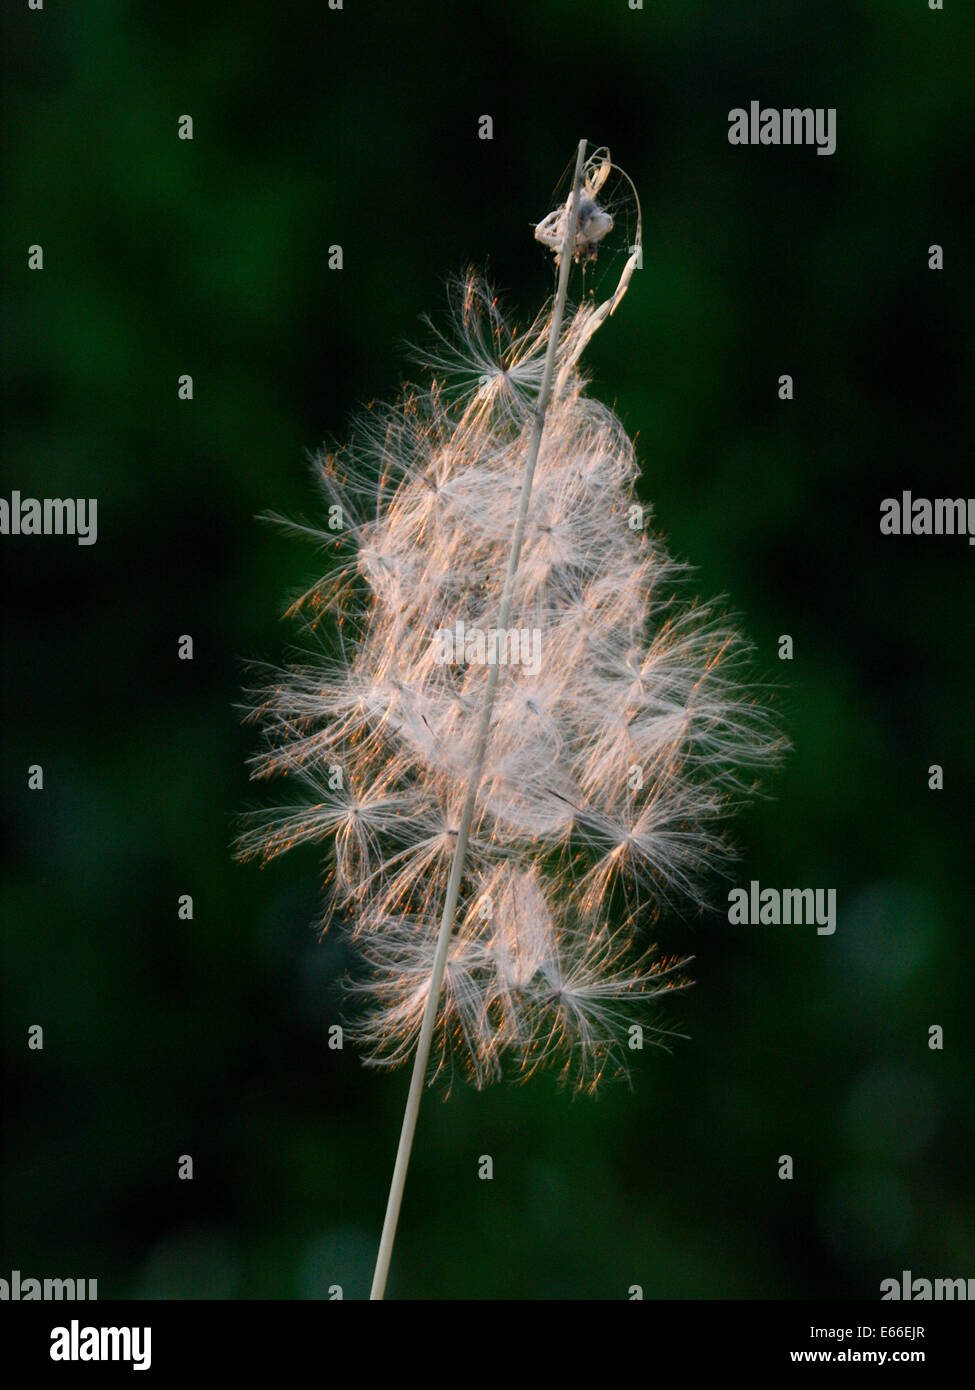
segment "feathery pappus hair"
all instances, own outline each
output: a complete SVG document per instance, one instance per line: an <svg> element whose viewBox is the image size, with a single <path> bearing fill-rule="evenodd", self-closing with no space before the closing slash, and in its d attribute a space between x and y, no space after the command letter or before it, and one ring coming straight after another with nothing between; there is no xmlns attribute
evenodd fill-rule
<svg viewBox="0 0 975 1390"><path fill-rule="evenodd" d="M328 845L327 923L349 933L366 970L353 986L367 1006L354 1031L372 1064L396 1065L413 1057L430 995L441 910L448 888L488 681L490 716L439 999L428 1079L462 1069L476 1086L550 1065L578 1089L592 1090L604 1075L625 1072L630 1026L648 1026L646 1004L684 983L683 962L636 943L662 902L703 901L702 884L727 853L720 824L786 748L768 705L748 679L750 646L718 606L686 598L687 571L639 518L635 448L614 412L588 394L578 360L591 337L616 309L639 262L639 223L618 284L607 300L583 299L562 322L506 625L498 622L553 322L551 304L523 331L508 324L491 289L473 272L453 287L453 325L420 360L426 378L387 407L370 407L350 445L314 461L328 522L319 529L297 526L330 556L326 573L290 610L320 639L320 652L276 674L251 708L266 737L253 775L284 774L305 793L304 805L253 813L238 844L240 856L270 859L302 841ZM613 166L602 149L587 161L572 246L575 263L592 263L615 224L600 198ZM568 199L536 227L536 238L558 254L567 234Z"/></svg>

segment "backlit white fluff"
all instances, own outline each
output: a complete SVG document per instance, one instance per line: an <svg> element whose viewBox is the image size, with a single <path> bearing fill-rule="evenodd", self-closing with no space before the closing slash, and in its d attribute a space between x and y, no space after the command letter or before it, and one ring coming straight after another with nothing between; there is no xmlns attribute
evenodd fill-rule
<svg viewBox="0 0 975 1390"><path fill-rule="evenodd" d="M552 1064L573 1084L591 1089L603 1074L624 1069L628 1026L647 1022L645 1003L680 981L677 962L632 949L642 912L664 899L699 898L703 873L722 860L721 821L783 749L769 713L741 681L748 646L715 607L683 598L685 571L646 528L629 525L638 462L622 424L606 406L588 397L577 364L584 345L620 299L607 306L583 302L563 328L515 588L511 626L541 633L538 672L512 664L501 672L439 1013L431 1072L465 1071L477 1085ZM352 934L367 968L358 986L368 1005L358 1032L372 1062L395 1065L411 1058L419 1032L488 668L483 664L438 660L435 636L444 628L491 629L497 618L550 323L544 314L523 334L508 328L488 287L471 275L455 294L456 334L443 334L425 361L429 379L388 408L372 408L350 449L318 458L317 474L331 525L310 533L332 556L326 574L293 608L315 630L327 616L330 653L280 673L255 706L267 738L254 775L284 773L307 792L307 806L257 814L242 838L240 851L269 859L300 841L329 842L331 871L327 917Z"/></svg>

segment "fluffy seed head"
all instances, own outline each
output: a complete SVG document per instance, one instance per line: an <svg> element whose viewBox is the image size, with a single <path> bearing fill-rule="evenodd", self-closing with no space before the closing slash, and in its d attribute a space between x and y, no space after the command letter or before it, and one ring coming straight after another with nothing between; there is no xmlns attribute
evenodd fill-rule
<svg viewBox="0 0 975 1390"><path fill-rule="evenodd" d="M588 395L577 364L584 345L620 300L632 261L612 302L580 304L563 327L507 633L495 629L550 325L546 312L524 333L508 326L486 284L471 274L454 294L454 327L425 358L429 378L388 408L371 408L350 448L318 457L315 467L332 526L308 532L333 556L326 574L291 610L315 633L327 614L336 622L331 650L278 673L253 705L266 735L254 776L284 773L307 791L307 805L256 814L240 839L240 853L269 859L303 840L329 844L329 918L351 934L368 969L356 986L369 1003L358 1033L373 1064L398 1064L412 1056L427 998L438 928L491 660L502 666L444 983L432 1071L449 1076L459 1068L477 1085L553 1063L568 1082L590 1090L605 1073L625 1070L629 1027L645 1021L644 1003L681 983L680 963L634 947L642 916L665 900L701 899L703 877L725 854L719 823L785 748L767 708L743 681L749 646L714 605L685 599L686 572L645 524L633 527L637 465L632 444L614 412ZM586 237L576 256L588 260L609 228L597 203L605 152L588 169Z"/></svg>

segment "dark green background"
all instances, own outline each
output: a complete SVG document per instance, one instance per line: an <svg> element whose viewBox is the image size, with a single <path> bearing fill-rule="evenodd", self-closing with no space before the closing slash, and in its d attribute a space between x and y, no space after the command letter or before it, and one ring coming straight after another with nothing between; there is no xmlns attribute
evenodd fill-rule
<svg viewBox="0 0 975 1390"><path fill-rule="evenodd" d="M721 914L661 924L661 947L695 954L693 989L671 1003L668 1021L689 1039L637 1056L633 1088L574 1102L546 1081L425 1101L389 1292L410 1297L621 1298L637 1282L649 1297L875 1297L885 1275L975 1276L972 1060L973 551L962 538L882 538L878 504L887 495L961 496L972 492L973 12L959 0L792 3L506 3L199 4L48 3L42 13L13 6L6 20L4 269L7 290L5 494L98 496L99 540L3 538L3 816L8 846L3 915L4 1163L1 1274L98 1277L101 1297L322 1297L337 1282L349 1298L366 1292L408 1078L363 1070L353 1051L327 1050L345 949L315 936L320 870L315 852L290 855L264 872L231 861L235 814L259 801L244 767L256 736L237 722L244 660L286 655L285 599L316 576L316 555L253 520L262 509L315 514L304 451L342 436L357 404L396 392L422 312L441 313L447 274L484 264L524 320L550 289L552 269L530 235L581 135L608 145L638 185L645 213L645 268L588 357L594 388L639 436L642 491L676 552L698 564L700 591L728 593L776 681L795 750L768 801L737 820L738 882L837 888L840 926L831 939L806 928L731 928ZM837 107L838 152L729 146L728 110L750 102ZM179 634L194 635L195 661L176 661ZM945 765L945 791L926 789L930 763ZM44 765L44 792L26 791L30 763ZM495 1181L476 1180L479 1154L494 1155ZM776 399L782 372L795 375L795 402ZM44 245L44 272L26 270L29 244ZM795 639L793 663L776 660L780 633ZM194 895L195 920L177 920L179 894ZM945 246L945 271L926 268L932 242ZM182 372L194 375L195 400L176 400ZM44 1024L44 1052L25 1047L32 1023ZM329 272L325 248L338 241L346 267ZM176 139L180 114L194 116L193 143ZM794 1155L795 1180L777 1180L781 1153ZM482 113L495 120L493 143L475 138ZM175 1176L182 1153L196 1162L192 1183ZM943 1053L926 1046L933 1023L945 1028Z"/></svg>

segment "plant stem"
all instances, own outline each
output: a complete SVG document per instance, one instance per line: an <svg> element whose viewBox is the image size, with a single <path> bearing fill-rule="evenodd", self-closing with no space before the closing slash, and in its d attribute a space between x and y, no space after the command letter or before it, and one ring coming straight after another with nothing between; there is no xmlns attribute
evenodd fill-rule
<svg viewBox="0 0 975 1390"><path fill-rule="evenodd" d="M489 668L473 760L442 912L428 998L424 1011L370 1297L374 1300L383 1300L428 1063L475 805L486 752L500 665L494 662ZM579 141L567 225L559 259L559 275L541 386L539 393L497 626L503 631L508 624L536 466L550 397L577 225L586 140Z"/></svg>

